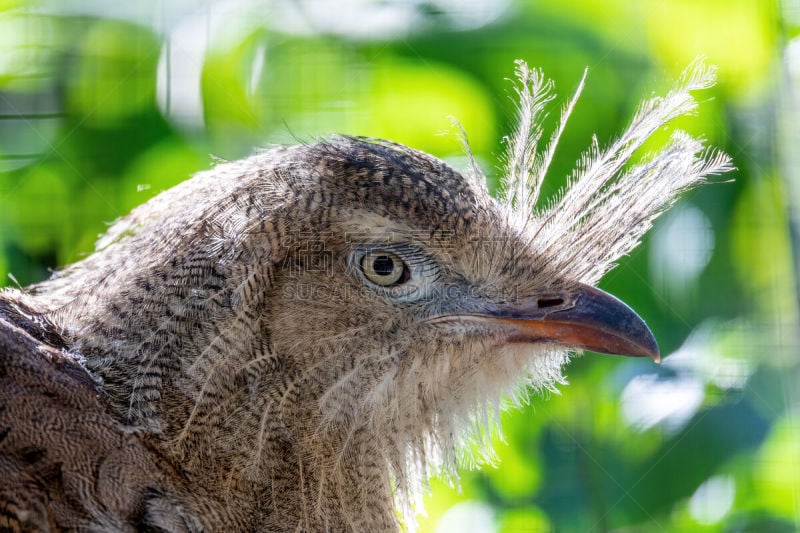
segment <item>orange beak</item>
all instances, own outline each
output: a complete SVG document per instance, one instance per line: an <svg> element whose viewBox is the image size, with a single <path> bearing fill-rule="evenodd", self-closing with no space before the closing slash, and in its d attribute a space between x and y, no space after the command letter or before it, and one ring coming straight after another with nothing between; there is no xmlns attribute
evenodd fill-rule
<svg viewBox="0 0 800 533"><path fill-rule="evenodd" d="M518 342L551 343L608 354L651 358L656 362L661 362L657 342L645 322L627 305L612 295L587 285L579 284L576 288L552 296L524 298L513 303L505 303L497 305L487 313L482 313L480 317L512 326L507 342Z"/></svg>

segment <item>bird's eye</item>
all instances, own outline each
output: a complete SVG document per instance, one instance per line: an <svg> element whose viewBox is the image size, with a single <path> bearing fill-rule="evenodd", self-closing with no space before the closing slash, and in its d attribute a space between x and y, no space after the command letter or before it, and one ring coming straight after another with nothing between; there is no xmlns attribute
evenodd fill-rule
<svg viewBox="0 0 800 533"><path fill-rule="evenodd" d="M364 275L368 280L382 287L390 287L398 285L408 281L410 274L404 262L397 256L391 252L381 251L376 251L365 254L361 261L361 268Z"/></svg>

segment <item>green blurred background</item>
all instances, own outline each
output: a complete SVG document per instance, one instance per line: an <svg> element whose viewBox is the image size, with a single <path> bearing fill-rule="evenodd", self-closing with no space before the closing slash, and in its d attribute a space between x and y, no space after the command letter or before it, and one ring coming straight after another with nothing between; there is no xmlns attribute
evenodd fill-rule
<svg viewBox="0 0 800 533"><path fill-rule="evenodd" d="M719 67L719 85L701 94L698 116L678 120L679 125L731 154L738 171L687 194L656 226L642 245L602 282L604 287L632 305L650 323L666 355L664 364L589 355L571 363L562 396L535 397L529 407L504 413L504 437L496 439L496 464L462 472L459 488L435 479L419 520L422 531L653 531L800 532L800 369L796 275L800 176L800 38L799 1L716 0L564 1L374 0L214 1L0 0L0 285L28 284L92 251L94 240L113 220L154 195L212 164L212 155L231 160L273 143L294 143L337 132L390 138L463 165L463 154L449 117L456 116L467 130L474 151L496 186L501 140L514 124L514 102L509 98L514 59L523 58L554 79L561 98L569 96L588 65L588 84L565 133L545 193L555 192L594 132L603 144L621 131L641 98L663 91L698 54Z"/></svg>

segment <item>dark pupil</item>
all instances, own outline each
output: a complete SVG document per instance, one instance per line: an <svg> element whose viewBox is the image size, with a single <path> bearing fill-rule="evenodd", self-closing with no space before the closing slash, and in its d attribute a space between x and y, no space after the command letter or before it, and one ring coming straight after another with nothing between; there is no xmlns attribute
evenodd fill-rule
<svg viewBox="0 0 800 533"><path fill-rule="evenodd" d="M394 261L388 256L383 255L375 258L373 265L373 268L376 274L380 276L388 276L393 272L394 268Z"/></svg>

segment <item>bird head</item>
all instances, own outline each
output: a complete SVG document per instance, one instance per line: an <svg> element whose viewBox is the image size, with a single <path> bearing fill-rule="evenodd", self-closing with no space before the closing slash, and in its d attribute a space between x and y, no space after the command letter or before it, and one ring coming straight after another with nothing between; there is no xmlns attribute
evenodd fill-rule
<svg viewBox="0 0 800 533"><path fill-rule="evenodd" d="M339 138L298 150L296 166L306 168L316 161L315 172L302 183L309 193L292 195L304 204L302 221L295 218L287 226L304 229L286 239L286 256L274 273L267 319L273 350L297 358L290 364L318 386L303 393L324 425L335 428L349 427L355 421L374 424L372 432L393 436L398 446L435 434L455 434L477 407L494 401L504 392L512 392L523 382L545 388L557 383L568 349L585 349L612 354L658 358L657 343L643 321L626 304L584 282L540 247L534 222L520 226L514 223L514 210L492 198L484 188L432 157L396 144L367 139Z"/></svg>

